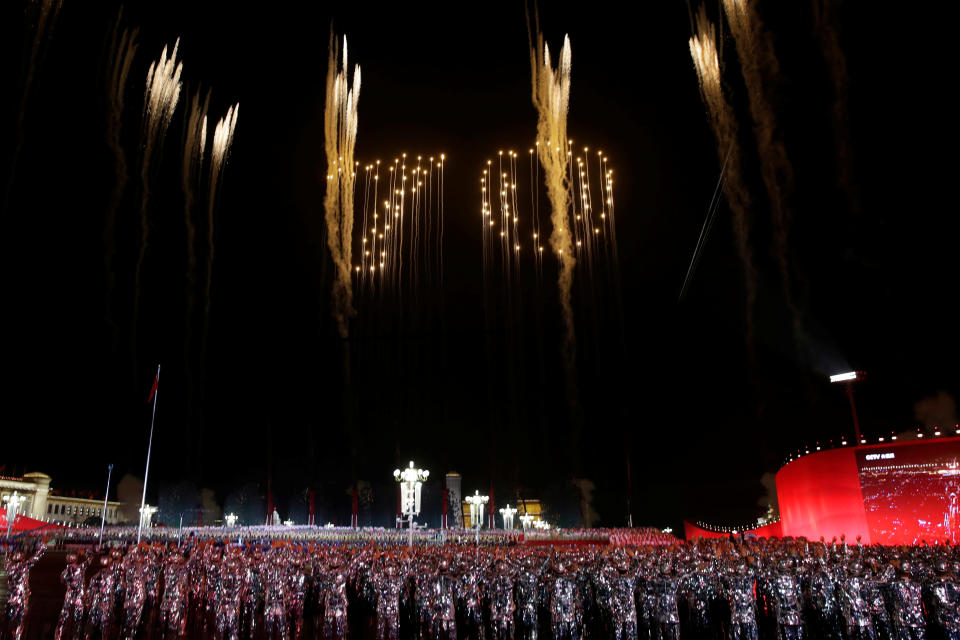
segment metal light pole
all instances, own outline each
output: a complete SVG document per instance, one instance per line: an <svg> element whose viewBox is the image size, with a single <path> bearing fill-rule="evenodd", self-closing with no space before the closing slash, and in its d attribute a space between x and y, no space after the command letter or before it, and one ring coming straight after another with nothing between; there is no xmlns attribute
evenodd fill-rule
<svg viewBox="0 0 960 640"><path fill-rule="evenodd" d="M22 496L16 490L11 494L4 497L3 500L6 504L7 531L6 536L9 539L13 524L16 517L20 504L24 502L26 498Z"/></svg>
<svg viewBox="0 0 960 640"><path fill-rule="evenodd" d="M420 513L422 484L429 477L429 470L415 468L414 462L410 460L408 468L403 470L397 469L393 472L394 477L399 483L401 495L401 513L409 517L409 528L408 545L412 548L413 540L414 516Z"/></svg>
<svg viewBox="0 0 960 640"><path fill-rule="evenodd" d="M231 513L225 516L227 526L231 528L235 526L238 519L237 515L231 512Z"/></svg>
<svg viewBox="0 0 960 640"><path fill-rule="evenodd" d="M106 513L107 513L109 492L112 473L113 464L108 464L108 476L105 494L104 505L103 505L101 522L100 533L98 540L98 550L101 545L104 529Z"/></svg>
<svg viewBox="0 0 960 640"><path fill-rule="evenodd" d="M152 450L152 441L154 430L155 419L158 396L158 386L160 371L160 365L158 365L155 379L148 401L153 400L153 406L151 416L151 424L144 478L141 505L140 511L141 515L140 524L137 535L137 544L141 539L143 519L143 515L147 506L145 502L149 472L150 461Z"/></svg>
<svg viewBox="0 0 960 640"><path fill-rule="evenodd" d="M487 504L489 500L489 496L481 496L477 490L473 496L468 496L466 500L470 506L471 514L471 521L475 529L475 542L479 546L479 531L483 514L483 505Z"/></svg>
<svg viewBox="0 0 960 640"><path fill-rule="evenodd" d="M854 397L853 388L853 383L864 378L867 373L860 371L853 371L829 376L831 383L844 383L846 394L849 400L857 444L861 444L863 439L861 433Z"/></svg>

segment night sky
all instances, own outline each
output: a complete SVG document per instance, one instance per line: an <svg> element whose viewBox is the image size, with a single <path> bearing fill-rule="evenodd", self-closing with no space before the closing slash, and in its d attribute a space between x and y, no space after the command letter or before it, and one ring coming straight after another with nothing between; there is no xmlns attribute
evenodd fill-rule
<svg viewBox="0 0 960 640"><path fill-rule="evenodd" d="M576 145L605 150L615 171L620 305L615 277L596 277L593 307L575 287L579 404L573 412L565 399L554 269L538 295L525 280L526 313L484 321L478 177L500 148L526 153L536 133L523 3L425 3L357 4L336 11L315 2L283 7L231 2L145 2L125 5L124 24L140 27L139 48L130 76L122 139L131 171L116 227L115 286L108 299L103 220L116 173L105 140L104 82L107 45L119 4L66 1L39 59L24 113L23 144L14 170L17 122L33 31L21 0L3 7L2 176L11 186L3 208L4 411L0 474L46 471L57 489L101 490L107 463L116 463L116 476L142 474L150 415L146 400L157 361L163 364L149 496L181 480L214 490L220 503L243 485L271 486L282 516L308 487L316 490L322 519L345 521L351 504L345 489L355 477L373 485L372 522L386 525L395 501L391 471L412 458L438 478L449 469L464 474L464 491L496 489L496 502L539 496L568 524L576 521L570 478L590 478L600 525L625 523L629 459L634 523L676 527L683 517L739 524L761 513L762 474L776 471L791 450L851 433L848 400L826 375L856 367L870 374L856 389L863 430L872 437L916 428L915 402L942 391L957 398L957 218L952 186L944 87L937 79L934 38L917 47L912 17L836 1L829 12L846 64L846 128L838 135L832 115L836 100L813 3L760 3L782 69L773 91L778 127L795 174L789 254L804 333L798 344L773 254L769 211L735 48L725 33L724 85L738 112L744 168L757 222L751 241L760 271L754 362L745 343L743 279L726 206L722 204L684 301L677 299L721 167L687 47L691 26L685 2L655 2L636 15L628 3L543 4L540 23L553 52L570 33L574 62L569 129ZM342 344L330 314L331 265L324 234L323 102L330 21L362 68L357 156L360 161L445 153L444 289L427 291L401 315L390 305L360 307L349 344L351 379L345 383ZM186 317L184 213L179 177L185 110L179 106L155 165L137 344L131 348L133 272L138 240L138 135L145 69L179 36L186 92L212 87L211 118L239 100L241 113L218 204L209 347L204 361L198 343L202 316ZM837 159L837 135L850 136L850 162Z"/></svg>

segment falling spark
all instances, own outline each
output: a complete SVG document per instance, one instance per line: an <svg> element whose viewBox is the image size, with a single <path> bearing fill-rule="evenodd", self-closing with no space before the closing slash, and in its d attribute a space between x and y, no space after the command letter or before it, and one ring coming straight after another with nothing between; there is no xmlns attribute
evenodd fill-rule
<svg viewBox="0 0 960 640"><path fill-rule="evenodd" d="M139 304L141 293L141 273L149 238L149 225L147 211L150 194L150 165L152 157L160 147L178 103L181 89L182 63L176 61L179 39L177 39L168 58L168 47L164 47L158 60L151 64L147 74L141 128L141 180L142 194L140 210L140 243L134 278L134 297L131 341L133 353L136 354L136 333ZM134 366L137 358L134 354Z"/></svg>
<svg viewBox="0 0 960 640"><path fill-rule="evenodd" d="M348 84L348 62L346 37L343 42L342 69L338 57L338 41L331 32L326 91L326 102L324 115L325 129L325 148L328 171L324 206L327 231L327 241L336 270L336 276L333 286L333 313L341 338L347 338L349 333L349 318L353 316L351 267L355 175L354 150L357 133L358 115L357 108L361 83L360 66L355 65L352 83Z"/></svg>
<svg viewBox="0 0 960 640"><path fill-rule="evenodd" d="M689 41L691 55L698 78L701 96L707 111L717 144L718 157L723 168L720 183L732 214L732 223L736 248L744 270L745 292L745 341L749 353L753 358L754 334L753 320L756 296L757 278L750 241L751 219L749 194L742 181L741 158L736 119L733 109L722 90L721 73L717 48L715 27L707 17L705 9L701 5L696 16L696 32ZM696 253L690 267L694 268L699 257ZM710 210L715 210L712 202Z"/></svg>
<svg viewBox="0 0 960 640"><path fill-rule="evenodd" d="M232 146L239 113L239 102L228 109L225 115L216 124L211 146L209 188L207 218L207 257L206 280L204 296L204 315L203 334L204 356L209 330L211 302L212 272L215 252L214 217L216 198L219 187L222 180L222 172Z"/></svg>
<svg viewBox="0 0 960 640"><path fill-rule="evenodd" d="M551 224L550 245L560 258L561 265L558 276L559 294L565 330L562 349L568 377L568 387L574 383L575 351L575 332L571 293L576 260L570 228L569 211L570 186L568 180L568 169L570 165L569 142L567 136L567 116L569 105L571 62L571 50L569 36L565 36L558 67L553 69L548 46L543 42L543 34L538 31L530 53L532 77L532 100L538 112L537 153L544 170L544 178L551 207Z"/></svg>
<svg viewBox="0 0 960 640"><path fill-rule="evenodd" d="M15 144L11 167L5 194L6 202L9 200L15 177L17 165L24 141L24 120L28 101L37 67L44 54L44 46L50 38L62 4L62 0L30 0L31 9L36 9L36 27L24 76L24 82L19 105Z"/></svg>
<svg viewBox="0 0 960 640"><path fill-rule="evenodd" d="M193 205L195 198L195 188L198 184L203 167L203 158L206 147L207 125L207 115L210 98L209 89L201 103L199 91L195 92L191 101L185 131L183 150L183 161L181 169L181 182L184 195L184 214L187 253L186 280L185 341L184 339L185 361L189 360L192 331L191 330L195 299L196 273L196 225L193 218ZM186 369L189 377L190 366Z"/></svg>
<svg viewBox="0 0 960 640"><path fill-rule="evenodd" d="M115 177L112 193L106 209L103 235L105 268L107 278L106 303L106 311L105 316L113 334L114 347L116 346L117 330L111 311L111 299L115 281L113 258L116 250L115 243L116 218L128 179L128 168L126 155L121 142L121 136L127 81L138 46L137 39L138 29L121 28L122 20L122 7L112 32L110 51L110 58L106 82L106 103L107 107L105 132L107 145L113 155L115 170Z"/></svg>

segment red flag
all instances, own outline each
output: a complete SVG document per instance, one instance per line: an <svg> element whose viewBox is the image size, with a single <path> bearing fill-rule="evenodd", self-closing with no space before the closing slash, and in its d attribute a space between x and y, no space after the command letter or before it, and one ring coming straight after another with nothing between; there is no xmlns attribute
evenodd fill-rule
<svg viewBox="0 0 960 640"><path fill-rule="evenodd" d="M148 398L148 404L152 401L158 389L159 377L159 366Z"/></svg>

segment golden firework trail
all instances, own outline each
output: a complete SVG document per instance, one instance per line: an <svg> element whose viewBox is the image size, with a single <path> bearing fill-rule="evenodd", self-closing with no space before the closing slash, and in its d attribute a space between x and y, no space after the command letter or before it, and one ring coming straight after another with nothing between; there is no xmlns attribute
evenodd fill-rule
<svg viewBox="0 0 960 640"><path fill-rule="evenodd" d="M751 222L749 193L743 184L741 166L741 154L736 117L732 107L723 92L721 71L718 53L715 27L707 16L705 8L701 5L696 16L696 31L689 41L690 52L697 75L701 94L717 144L718 158L723 168L721 181L724 195L732 214L732 223L737 251L744 270L746 307L745 312L745 341L752 358L753 350L753 319L756 296L757 276L750 240ZM696 255L690 266L695 265Z"/></svg>
<svg viewBox="0 0 960 640"><path fill-rule="evenodd" d="M187 243L188 316L192 303L190 289L195 279L196 257L196 249L195 245L196 227L191 214L195 197L195 188L202 172L208 126L207 119L210 97L209 90L201 102L200 92L196 91L192 97L185 130L181 175L181 183L185 199L184 212Z"/></svg>
<svg viewBox="0 0 960 640"><path fill-rule="evenodd" d="M181 78L183 67L182 62L176 62L179 40L178 38L171 50L164 46L159 59L151 63L147 74L141 125L141 172L140 241L134 277L134 296L131 344L134 355L134 365L136 369L136 341L138 313L141 294L141 273L149 238L149 223L147 212L150 195L150 166L152 157L160 147L178 103L182 85Z"/></svg>
<svg viewBox="0 0 960 640"><path fill-rule="evenodd" d="M215 249L215 234L214 215L217 195L222 179L222 173L232 145L239 113L239 102L228 108L226 113L216 124L212 141L209 164L210 168L208 189L207 228L207 263L204 296L203 352L205 356L210 319L212 278Z"/></svg>
<svg viewBox="0 0 960 640"><path fill-rule="evenodd" d="M23 89L20 98L16 131L16 140L11 167L5 192L5 198L8 203L15 178L17 166L24 139L24 121L27 105L33 82L34 76L45 51L44 46L51 36L58 15L62 5L62 0L30 0L28 14L30 18L36 17L36 26L24 75Z"/></svg>
<svg viewBox="0 0 960 640"><path fill-rule="evenodd" d="M569 105L571 62L571 50L569 37L565 36L558 66L555 70L551 62L549 47L544 43L542 34L538 32L535 45L531 50L532 86L532 100L538 112L537 141L536 148L544 174L547 194L551 208L551 222L550 245L560 261L558 283L565 327L564 350L572 362L575 345L575 331L571 297L573 274L576 263L569 211L570 192L569 175L571 155L567 133L567 117Z"/></svg>
<svg viewBox="0 0 960 640"><path fill-rule="evenodd" d="M327 187L324 202L327 242L336 271L333 287L333 313L341 338L347 338L349 334L349 318L354 315L352 299L352 242L354 211L354 192L357 164L354 160L354 151L357 133L358 117L357 108L361 83L360 65L355 65L352 83L348 83L348 55L346 37L343 41L342 69L338 55L339 46L336 37L331 32L326 89L326 101L324 117L325 147L327 162Z"/></svg>

